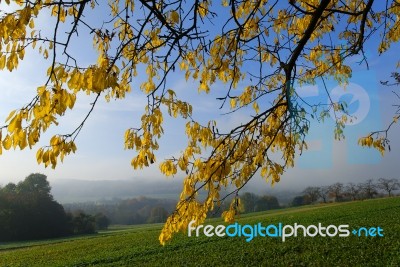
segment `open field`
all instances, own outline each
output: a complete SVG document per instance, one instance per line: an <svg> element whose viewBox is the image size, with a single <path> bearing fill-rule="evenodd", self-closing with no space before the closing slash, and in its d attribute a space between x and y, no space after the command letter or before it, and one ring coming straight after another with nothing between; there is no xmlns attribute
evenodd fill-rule
<svg viewBox="0 0 400 267"><path fill-rule="evenodd" d="M161 246L158 241L161 225L147 225L125 228L119 227L91 236L35 242L0 244L0 266L155 266L183 266L187 265L192 266L240 266L244 265L255 266L357 266L400 266L400 197L355 202L308 206L246 215L239 219L240 224L256 224L260 222L264 225L282 223L287 225L296 223L306 225L322 223L322 226L348 224L350 231L362 227L381 227L384 231L384 237L359 237L352 234L347 237L288 237L285 242L275 237L256 237L250 242L246 242L244 237L189 237L185 234L178 235L165 247ZM221 220L209 220L209 224L220 224Z"/></svg>

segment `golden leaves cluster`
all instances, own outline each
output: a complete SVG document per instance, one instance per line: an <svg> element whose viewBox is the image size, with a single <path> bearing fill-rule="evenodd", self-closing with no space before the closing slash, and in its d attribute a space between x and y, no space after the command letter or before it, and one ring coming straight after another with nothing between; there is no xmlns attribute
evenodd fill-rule
<svg viewBox="0 0 400 267"><path fill-rule="evenodd" d="M135 169L146 167L155 162L156 160L154 153L159 147L157 140L163 133L163 129L162 125L163 121L163 114L159 108L154 109L150 112L146 107L147 113L143 115L141 119L142 123L142 127L139 129L130 129L126 130L125 135L125 149L134 149L139 153L134 157L131 162L132 167Z"/></svg>
<svg viewBox="0 0 400 267"><path fill-rule="evenodd" d="M39 148L36 154L36 159L39 164L43 163L46 167L50 165L53 169L57 166L58 156L60 159L62 163L65 156L73 152L74 154L77 148L73 140L68 140L63 136L59 136L55 135L50 140L50 146L46 147Z"/></svg>
<svg viewBox="0 0 400 267"><path fill-rule="evenodd" d="M116 65L110 66L108 58L102 53L99 57L98 63L84 68L57 63L53 62L47 72L49 79L46 84L37 88L37 95L29 104L22 108L11 112L6 120L7 126L7 132L0 140L0 149L8 150L14 148L23 149L27 147L31 148L39 141L41 134L47 130L52 124L58 125L57 118L64 115L67 110L73 108L75 103L78 92L83 91L89 94L95 94L106 93L106 98L114 97L118 98L124 97L126 92L130 92L130 86L128 80L119 77L120 71ZM35 50L37 42L43 43L38 50L46 60L49 56L49 50L55 50L55 44L53 40L41 37L40 32L36 30L34 20L43 10L50 9L50 14L57 17L59 22L66 22L66 16L75 17L78 11L76 5L68 8L58 5L54 5L52 1L47 0L38 2L33 5L17 1L22 8L7 14L0 20L0 69L6 68L11 71L18 67L19 61L24 59L25 53L29 46ZM56 167L58 157L62 161L65 155L76 150L73 135L58 135L52 138L49 145L41 148L37 152L37 162L42 163L46 166Z"/></svg>
<svg viewBox="0 0 400 267"><path fill-rule="evenodd" d="M166 161L161 165L164 173L174 175L178 171L187 172L183 182L183 188L177 208L165 225L160 236L160 241L163 245L170 239L173 233L184 230L190 221L195 219L197 223L202 223L205 218L204 213L208 213L221 205L221 189L232 185L240 190L259 169L262 177L272 184L278 182L286 167L294 165L295 148L303 145L303 141L299 135L288 134L281 130L285 122L286 106L280 105L270 114L265 114L247 124L228 135L217 135L213 130L217 125L215 121L210 121L205 127L196 122L189 122L186 126L186 133L189 139L187 146L179 158ZM240 200L235 199L230 206L229 210L225 211L222 215L226 222L230 222L240 213ZM270 159L266 153L269 150L282 154L283 163L279 163ZM206 192L206 197L201 201L197 197L202 191ZM202 159L201 155L207 150L212 156Z"/></svg>
<svg viewBox="0 0 400 267"><path fill-rule="evenodd" d="M0 24L0 70L6 68L10 71L13 71L19 65L19 60L23 60L25 54L26 40L27 31L32 27L34 27L33 18L38 12L38 8L32 8L28 5L26 8L20 9L12 13L7 14L1 19ZM23 3L18 3L21 5Z"/></svg>
<svg viewBox="0 0 400 267"><path fill-rule="evenodd" d="M362 146L371 147L372 147L378 150L381 154L383 156L386 150L385 143L387 139L383 137L376 138L374 139L371 135L369 136L360 138L358 141L358 144Z"/></svg>

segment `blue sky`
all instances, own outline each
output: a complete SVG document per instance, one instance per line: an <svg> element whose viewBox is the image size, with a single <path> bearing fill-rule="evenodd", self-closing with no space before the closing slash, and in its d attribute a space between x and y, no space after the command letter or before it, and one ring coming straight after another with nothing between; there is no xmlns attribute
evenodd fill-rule
<svg viewBox="0 0 400 267"><path fill-rule="evenodd" d="M4 151L0 159L0 184L22 180L30 173L37 172L46 174L50 180L59 179L115 180L128 179L147 179L155 181L166 178L160 175L157 163L144 170L136 171L130 166L130 162L136 151L124 151L123 137L126 129L140 125L140 117L143 112L146 99L138 89L140 82L134 81L132 93L126 99L107 103L103 98L76 140L78 149L76 154L72 154L66 158L63 164L59 164L55 170L37 165L35 155L37 149L48 142L48 138L57 133L68 133L78 125L93 101L93 96L80 95L73 111L69 111L65 118L60 119L60 126L49 130L42 138L42 142L31 151ZM310 134L310 151L304 153L303 159L299 161L296 167L287 171L277 186L282 188L307 184L323 185L338 181L344 182L383 177L396 178L399 171L398 161L400 154L400 141L395 139L400 133L399 127L395 126L390 133L392 140L392 152L386 154L383 158L368 150L359 148L354 145L355 137L366 134L370 130L380 130L389 123L395 110L391 105L396 103L390 89L379 84L379 80L387 80L399 59L395 49L379 57L375 53L375 48L370 47L369 70L356 64L357 59L353 59L354 78L349 81L362 87L368 94L370 105L365 119L358 124L346 129L349 138L341 142L333 140L333 122L328 120L325 124L313 124ZM17 71L10 73L6 71L0 72L0 86L2 93L0 100L0 120L4 121L9 112L27 103L35 94L35 89L43 83L48 63L35 53L28 53ZM227 116L221 115L222 111L218 109L219 103L215 101L216 94L207 95L197 93L197 86L192 82L186 83L182 73L176 73L169 79L170 87L177 92L178 96L191 102L194 108L194 117L202 121L216 119L225 130L246 118L248 114L244 112ZM164 158L176 155L184 148L186 141L184 133L185 121L181 119L171 119L165 112L165 136L161 138L160 149L156 155L159 163ZM80 42L72 44L79 52L82 60L92 61L96 57L91 51L91 40L80 39ZM269 187L258 177L254 177L254 183ZM338 85L330 82L327 89L332 90ZM321 86L317 84L313 90L317 96ZM355 103L354 112L365 103ZM218 90L225 85L215 84ZM184 175L177 175L176 179L180 179ZM46 24L45 18L39 23Z"/></svg>

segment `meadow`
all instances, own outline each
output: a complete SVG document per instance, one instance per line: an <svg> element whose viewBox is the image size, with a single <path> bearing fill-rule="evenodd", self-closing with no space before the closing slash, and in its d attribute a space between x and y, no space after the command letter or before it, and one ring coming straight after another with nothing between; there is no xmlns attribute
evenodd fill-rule
<svg viewBox="0 0 400 267"><path fill-rule="evenodd" d="M400 266L400 197L342 203L320 204L244 215L237 221L241 224L256 224L260 222L264 225L281 223L290 224L316 225L320 222L323 226L349 224L349 231L363 227L382 227L384 237L363 236L333 237L290 237L284 243L280 238L268 237L256 237L248 243L244 237L188 237L186 233L179 234L164 247L159 244L158 237L162 225L144 225L132 227L115 227L95 235L54 240L0 244L0 266L167 266L331 266ZM223 221L214 219L206 221L206 224L220 225Z"/></svg>

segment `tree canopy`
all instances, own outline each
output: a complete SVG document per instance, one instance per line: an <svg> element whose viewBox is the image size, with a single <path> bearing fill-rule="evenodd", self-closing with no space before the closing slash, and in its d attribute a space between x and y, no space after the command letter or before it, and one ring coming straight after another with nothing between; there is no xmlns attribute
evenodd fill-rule
<svg viewBox="0 0 400 267"><path fill-rule="evenodd" d="M53 135L47 146L38 148L36 156L38 163L53 167L67 155L76 151L75 141L100 98L123 100L132 89L142 91L147 97L140 123L125 131L125 148L135 150L131 164L134 169L143 168L155 163L159 139L163 133L163 117L167 114L172 117L181 117L186 120L187 145L180 155L160 162L160 171L169 177L181 173L185 175L182 193L175 212L169 217L160 235L162 245L176 232L185 229L191 220L204 221L207 212L218 206L225 197L220 195L222 189L231 185L235 196L257 172L274 185L286 169L293 166L295 156L308 147L304 140L312 122L322 120L332 112L336 123L335 137L341 140L346 121L351 120L343 103L313 104L302 98L295 89L297 85L311 84L330 77L341 83L346 83L353 73L348 58L361 54L364 64L368 64L364 50L366 42L371 42L379 53L385 53L400 37L400 5L397 1L303 0L278 1L228 0L217 1L203 0L186 1L126 0L100 1L88 0L68 1L46 0L5 0L1 4L10 6L0 14L0 70L11 71L16 69L27 53L38 53L48 60L47 79L36 89L36 96L25 105L11 112L0 130L0 155L3 150L33 148L47 129L56 126L60 117L73 108L81 92L95 96L91 108L82 121L70 133ZM190 89L217 95L216 106L228 108L230 113L248 109L252 113L246 122L241 121L225 131L213 119L204 124L194 119L191 112L197 107L181 99L171 86L170 77L174 73L182 72ZM84 62L71 44L80 40L84 36L91 38L98 57L96 62ZM383 153L388 145L386 131L365 134L359 141L362 146L374 147ZM236 215L238 199L234 198L230 208L222 214L226 221L232 221ZM131 88L132 82L139 77L145 77L139 88ZM52 16L44 24L37 21L46 16ZM206 198L200 198L198 192L206 192Z"/></svg>
<svg viewBox="0 0 400 267"><path fill-rule="evenodd" d="M30 175L16 185L12 183L7 184L4 188L0 187L0 240L7 241L52 238L66 236L70 233L69 219L62 206L58 202L54 201L53 197L50 192L50 187L45 175L36 173Z"/></svg>

